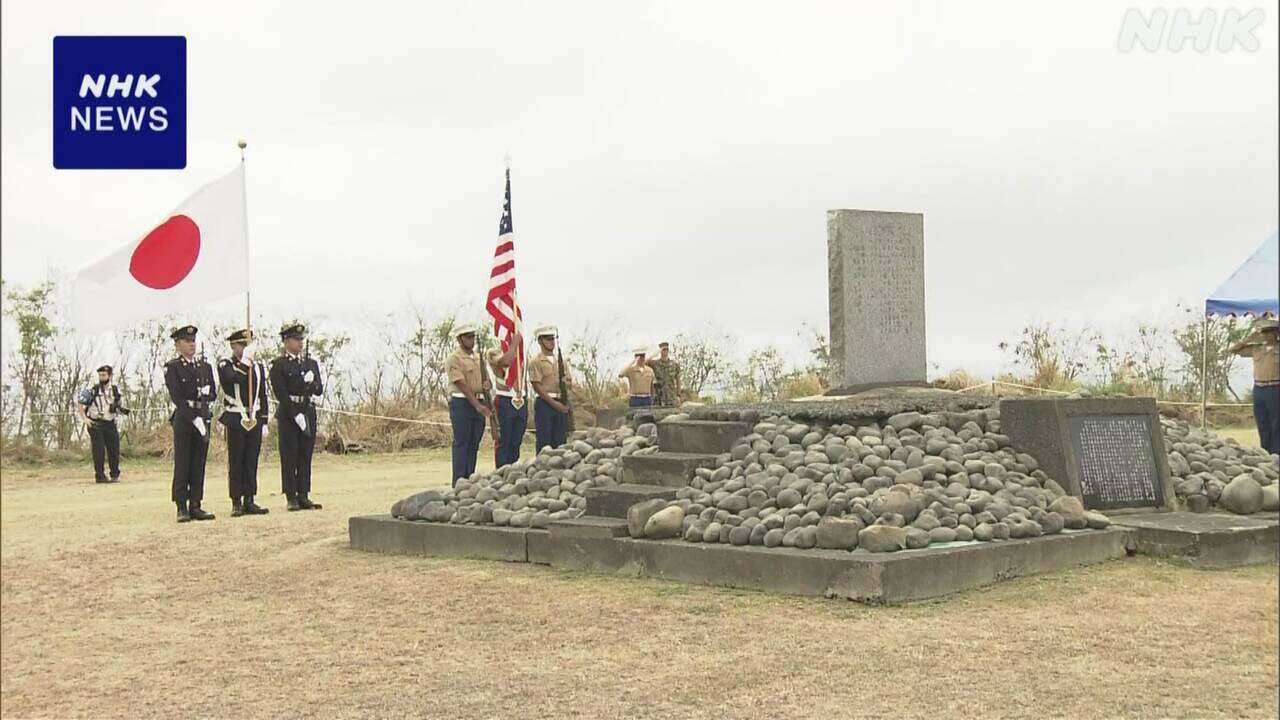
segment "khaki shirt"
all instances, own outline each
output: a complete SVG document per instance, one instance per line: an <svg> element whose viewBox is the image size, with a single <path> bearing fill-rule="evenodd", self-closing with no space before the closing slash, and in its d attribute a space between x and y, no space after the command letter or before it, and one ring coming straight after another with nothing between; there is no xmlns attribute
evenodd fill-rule
<svg viewBox="0 0 1280 720"><path fill-rule="evenodd" d="M540 383L543 390L552 395L558 394L560 390L559 386L560 378L558 366L554 353L548 354L544 350L529 360L527 370L528 378L531 383ZM569 378L566 376L566 386L570 385Z"/></svg>
<svg viewBox="0 0 1280 720"><path fill-rule="evenodd" d="M1280 381L1280 344L1273 342L1265 344L1259 344L1245 349L1253 361L1253 374L1255 383L1271 383Z"/></svg>
<svg viewBox="0 0 1280 720"><path fill-rule="evenodd" d="M473 392L480 393L482 389L482 374L479 357L473 353L466 353L459 347L453 351L446 361L445 368L448 380L451 384L451 392L462 392L454 383L463 380L467 382Z"/></svg>
<svg viewBox="0 0 1280 720"><path fill-rule="evenodd" d="M655 374L652 368L646 366L638 367L633 363L627 365L621 372L619 376L627 380L630 388L630 395L651 395Z"/></svg>

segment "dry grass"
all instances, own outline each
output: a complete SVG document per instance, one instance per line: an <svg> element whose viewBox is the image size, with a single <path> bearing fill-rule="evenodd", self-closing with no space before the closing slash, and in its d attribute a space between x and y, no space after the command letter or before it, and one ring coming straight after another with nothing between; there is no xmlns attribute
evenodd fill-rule
<svg viewBox="0 0 1280 720"><path fill-rule="evenodd" d="M211 465L208 506L221 515L214 523L173 524L164 466L126 466L126 484L95 487L84 469L5 470L0 485L3 535L2 710L3 717L719 717L1277 717L1277 568L1201 572L1139 559L1010 582L933 603L892 608L564 572L528 565L381 556L347 548L347 516L384 511L393 499L446 476L447 455L434 451L390 456L322 459L314 493L327 507L319 512L285 514L279 494L268 496L271 516L229 519L223 467ZM273 465L262 474L269 488L277 475Z"/></svg>

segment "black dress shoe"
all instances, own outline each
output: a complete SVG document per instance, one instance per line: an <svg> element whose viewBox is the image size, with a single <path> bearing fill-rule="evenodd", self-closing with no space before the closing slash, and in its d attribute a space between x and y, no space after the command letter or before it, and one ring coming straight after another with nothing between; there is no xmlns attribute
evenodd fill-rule
<svg viewBox="0 0 1280 720"><path fill-rule="evenodd" d="M298 502L301 509L308 510L317 510L322 509L322 505L312 501L306 496L304 495L299 497Z"/></svg>
<svg viewBox="0 0 1280 720"><path fill-rule="evenodd" d="M192 518L189 513L185 502L177 502L177 522L180 523L190 522Z"/></svg>
<svg viewBox="0 0 1280 720"><path fill-rule="evenodd" d="M212 520L216 517L214 514L204 510L197 504L192 504L189 509L190 519L199 521Z"/></svg>
<svg viewBox="0 0 1280 720"><path fill-rule="evenodd" d="M238 501L233 501L231 513L231 517L240 517L244 515L246 511L243 505Z"/></svg>
<svg viewBox="0 0 1280 720"><path fill-rule="evenodd" d="M295 497L289 497L288 500L287 511L297 511L303 509L300 504L298 499Z"/></svg>
<svg viewBox="0 0 1280 720"><path fill-rule="evenodd" d="M256 515L269 514L269 509L256 505L252 497L249 496L245 498L244 507L244 513L252 515Z"/></svg>
<svg viewBox="0 0 1280 720"><path fill-rule="evenodd" d="M108 479L104 477L99 478L95 477L95 483L98 484L105 484L110 483Z"/></svg>
<svg viewBox="0 0 1280 720"><path fill-rule="evenodd" d="M119 483L120 481L119 476L112 476L109 481L111 483Z"/></svg>

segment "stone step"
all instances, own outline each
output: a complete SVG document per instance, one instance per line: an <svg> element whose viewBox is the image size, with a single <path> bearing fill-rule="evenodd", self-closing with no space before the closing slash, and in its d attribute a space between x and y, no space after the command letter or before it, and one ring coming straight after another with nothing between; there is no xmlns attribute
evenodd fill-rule
<svg viewBox="0 0 1280 720"><path fill-rule="evenodd" d="M705 420L684 420L680 421L664 421L657 424L659 447L665 452L699 453L718 454L728 452L735 441L751 432L751 426L743 422L729 422Z"/></svg>
<svg viewBox="0 0 1280 720"><path fill-rule="evenodd" d="M716 458L716 454L661 451L650 454L625 456L622 460L624 484L654 485L670 487L683 487L687 486L696 469L702 467L713 467Z"/></svg>
<svg viewBox="0 0 1280 720"><path fill-rule="evenodd" d="M588 489L585 495L587 516L624 519L624 533L627 511L632 505L647 500L657 498L667 500L675 500L675 489L651 484L620 484L606 487Z"/></svg>
<svg viewBox="0 0 1280 720"><path fill-rule="evenodd" d="M628 536L628 523L624 518L587 515L574 519L555 521L550 524L549 531L554 537L568 537L609 539Z"/></svg>

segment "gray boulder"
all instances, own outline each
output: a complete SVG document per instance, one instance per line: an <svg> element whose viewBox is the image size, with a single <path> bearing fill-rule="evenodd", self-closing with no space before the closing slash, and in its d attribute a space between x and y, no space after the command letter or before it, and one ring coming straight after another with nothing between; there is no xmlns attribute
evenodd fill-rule
<svg viewBox="0 0 1280 720"><path fill-rule="evenodd" d="M885 525L873 525L860 531L858 535L858 545L869 552L893 552L905 548L907 544L907 531L902 528Z"/></svg>
<svg viewBox="0 0 1280 720"><path fill-rule="evenodd" d="M667 501L659 499L652 499L632 505L627 512L628 530L630 537L638 539L645 537L645 527L650 517L667 506Z"/></svg>
<svg viewBox="0 0 1280 720"><path fill-rule="evenodd" d="M644 523L643 532L644 537L651 539L661 539L674 538L680 535L685 514L682 508L677 505L671 505L651 514Z"/></svg>
<svg viewBox="0 0 1280 720"><path fill-rule="evenodd" d="M1218 501L1219 505L1237 514L1250 514L1262 510L1264 500L1262 488L1250 474L1242 474L1237 476L1224 488Z"/></svg>
<svg viewBox="0 0 1280 720"><path fill-rule="evenodd" d="M859 533L863 528L861 521L853 519L830 517L824 517L818 524L816 530L816 543L819 548L831 549L852 550L857 547Z"/></svg>
<svg viewBox="0 0 1280 720"><path fill-rule="evenodd" d="M1057 513L1062 516L1065 527L1071 529L1083 529L1087 527L1087 522L1084 509L1079 499L1072 496L1063 496L1055 499L1049 506L1049 511Z"/></svg>

